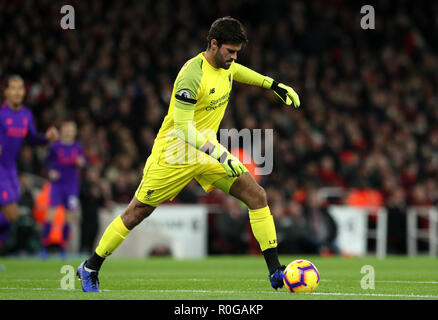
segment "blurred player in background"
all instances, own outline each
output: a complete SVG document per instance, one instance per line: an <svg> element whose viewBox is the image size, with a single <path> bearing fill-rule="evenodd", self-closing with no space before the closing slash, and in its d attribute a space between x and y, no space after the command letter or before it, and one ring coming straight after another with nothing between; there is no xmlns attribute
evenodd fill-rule
<svg viewBox="0 0 438 320"><path fill-rule="evenodd" d="M46 167L51 185L49 199L49 209L43 231L41 256L43 259L47 257L49 242L49 238L57 207L61 205L65 207L65 222L62 230L61 255L64 259L66 255L65 249L70 235L70 225L73 215L78 209L79 184L80 168L84 167L86 162L83 153L82 145L76 141L77 128L75 122L71 121L66 121L62 123L60 130L60 140L53 143L50 147L46 160Z"/></svg>
<svg viewBox="0 0 438 320"><path fill-rule="evenodd" d="M230 17L217 19L211 26L207 40L207 50L186 62L180 71L175 82L168 112L156 137L153 148L144 168L142 180L132 200L123 214L117 217L106 229L93 255L79 266L78 275L82 282L82 290L88 292L99 292L98 272L103 262L123 241L134 227L151 214L158 205L167 200L172 200L192 179L196 179L207 193L217 187L245 203L249 209L249 217L253 233L259 244L265 258L269 271L269 279L273 288L277 289L283 286L283 267L278 260L276 231L272 215L267 204L266 193L241 162L217 141L217 132L229 100L233 80L267 89L271 89L288 105L300 106L299 98L293 89L236 63L238 53L248 40L240 22ZM175 150L188 150L174 158Z"/></svg>
<svg viewBox="0 0 438 320"><path fill-rule="evenodd" d="M6 100L1 104L0 111L0 249L8 237L11 228L11 224L18 219L19 215L18 207L17 203L20 197L20 188L17 170L17 160L25 137L31 144L38 145L45 144L58 138L59 134L55 127L51 127L46 131L45 135L39 135L35 127L34 119L31 111L22 105L26 93L23 79L18 75L13 75L7 79L7 86L4 93Z"/></svg>

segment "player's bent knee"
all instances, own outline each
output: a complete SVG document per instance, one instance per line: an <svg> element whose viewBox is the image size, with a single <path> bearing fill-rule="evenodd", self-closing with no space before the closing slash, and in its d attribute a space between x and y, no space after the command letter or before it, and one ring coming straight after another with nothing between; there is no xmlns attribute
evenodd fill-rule
<svg viewBox="0 0 438 320"><path fill-rule="evenodd" d="M248 192L245 203L251 209L259 209L267 206L267 197L266 192L263 187L259 186L258 185L255 189Z"/></svg>
<svg viewBox="0 0 438 320"><path fill-rule="evenodd" d="M266 192L264 188L260 186L258 186L258 187L254 193L254 197L253 198L255 202L253 206L257 207L254 209L262 208L266 206L267 206L267 197Z"/></svg>

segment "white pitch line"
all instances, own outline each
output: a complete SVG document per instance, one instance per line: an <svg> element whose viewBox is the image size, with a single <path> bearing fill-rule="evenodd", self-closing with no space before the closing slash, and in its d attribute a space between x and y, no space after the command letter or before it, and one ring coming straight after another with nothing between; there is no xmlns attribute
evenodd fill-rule
<svg viewBox="0 0 438 320"><path fill-rule="evenodd" d="M392 283L411 284L438 284L438 281L420 281L402 280L376 280L373 282L386 283ZM353 279L345 280L324 279L323 279L319 280L322 282L344 282L348 281L353 282L360 282L360 280Z"/></svg>
<svg viewBox="0 0 438 320"><path fill-rule="evenodd" d="M428 284L437 285L438 281L428 281L394 280L375 280L376 283L388 283L411 284ZM0 279L0 283L5 282L60 282L56 279ZM216 279L198 278L191 278L187 279L181 278L179 279L172 279L171 282L180 281L207 282L212 281L217 281ZM168 282L170 279L157 279L139 278L134 279L128 279L125 281L144 282ZM252 280L244 279L228 279L227 282L249 282L247 281L256 282L265 282L268 280L262 279L250 279ZM360 282L360 279L334 280L336 279L321 279L320 282Z"/></svg>
<svg viewBox="0 0 438 320"><path fill-rule="evenodd" d="M189 290L185 289L171 290L131 290L120 290L122 291L126 291L160 293L209 293L232 294L251 293L274 294L290 294L289 292L273 291L250 291L218 290ZM429 295L423 295L405 294L407 295L399 294L376 294L368 293L364 294L358 293L343 293L316 292L304 293L304 294L308 295L345 296L360 296L383 297L391 297L414 298L433 298L438 299L438 294L437 296ZM112 289L107 291L113 291Z"/></svg>
<svg viewBox="0 0 438 320"><path fill-rule="evenodd" d="M317 292L314 292L310 293L306 293L304 294L315 295L319 295L340 296L360 296L381 297L392 297L413 298L431 298L438 299L438 296L430 295L416 295L412 294L408 295L400 294L374 294L370 293L366 294L348 293L335 293Z"/></svg>
<svg viewBox="0 0 438 320"><path fill-rule="evenodd" d="M41 291L44 290L61 290L61 288L22 288L6 287L2 287L0 290L31 290Z"/></svg>
<svg viewBox="0 0 438 320"><path fill-rule="evenodd" d="M438 281L427 281L395 280L375 280L375 282L384 283L396 283L417 284L438 284ZM171 282L180 281L187 281L202 282L217 281L217 279L199 278L190 278L186 279L182 278L172 279ZM132 281L139 282L137 281L152 282L165 282L170 280L168 279L157 279L139 278L134 279L128 279L125 281ZM227 282L249 282L247 281L256 282L265 282L268 280L262 279L228 279ZM360 282L360 279L350 279L346 280L342 279L337 280L335 279L321 279L320 282Z"/></svg>
<svg viewBox="0 0 438 320"><path fill-rule="evenodd" d="M422 281L400 280L375 280L376 283L389 283L412 284L438 284L438 281ZM156 279L139 278L135 279L130 279L127 281L143 282L141 281L148 282L165 282L170 280L168 279ZM217 279L190 278L192 279L172 279L173 282L178 281L187 281L202 282L217 281ZM247 281L256 282L265 282L268 280L262 279L228 279L227 282L249 282ZM360 283L360 279L337 280L333 279L322 279L319 281L324 282L356 282Z"/></svg>
<svg viewBox="0 0 438 320"><path fill-rule="evenodd" d="M247 291L241 290L237 291L233 290L199 290L177 289L173 290L137 289L122 289L118 290L106 289L101 289L102 292L127 292L150 293L190 293L213 294L246 294L250 293L273 294L285 294L293 296L294 295L286 291ZM426 295L404 294L389 294L367 293L350 293L332 292L334 293L326 292L312 292L310 293L302 293L305 295L337 296L379 297L398 298L425 298L438 299L438 295ZM74 291L78 291L81 289L67 290L59 288L28 288L0 287L0 290L23 290L48 291L53 290Z"/></svg>
<svg viewBox="0 0 438 320"><path fill-rule="evenodd" d="M54 282L54 281L58 282L61 280L51 279L0 279L0 283L3 282Z"/></svg>

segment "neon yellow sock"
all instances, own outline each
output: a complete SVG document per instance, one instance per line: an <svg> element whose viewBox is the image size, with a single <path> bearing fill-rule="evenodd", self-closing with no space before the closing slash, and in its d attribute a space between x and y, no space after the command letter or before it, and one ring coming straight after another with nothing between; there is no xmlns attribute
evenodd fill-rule
<svg viewBox="0 0 438 320"><path fill-rule="evenodd" d="M252 230L253 233L260 246L261 250L264 251L270 248L277 248L277 239L275 226L273 218L271 214L268 206L258 209L253 210L249 209L249 217Z"/></svg>
<svg viewBox="0 0 438 320"><path fill-rule="evenodd" d="M125 239L130 232L130 230L126 228L120 216L119 216L113 220L113 221L106 229L95 251L100 257L105 258L112 254Z"/></svg>

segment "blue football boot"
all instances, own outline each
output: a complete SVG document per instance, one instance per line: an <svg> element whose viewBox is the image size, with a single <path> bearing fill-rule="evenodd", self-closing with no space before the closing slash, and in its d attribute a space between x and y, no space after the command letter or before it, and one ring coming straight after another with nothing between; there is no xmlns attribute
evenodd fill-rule
<svg viewBox="0 0 438 320"><path fill-rule="evenodd" d="M85 292L100 292L99 289L98 271L92 271L90 272L85 269L85 265L86 261L83 261L77 270L77 275L79 279L81 282L82 290Z"/></svg>
<svg viewBox="0 0 438 320"><path fill-rule="evenodd" d="M278 288L282 288L284 284L283 279L283 272L286 267L286 266L283 265L268 277L271 283L271 285L276 291Z"/></svg>

